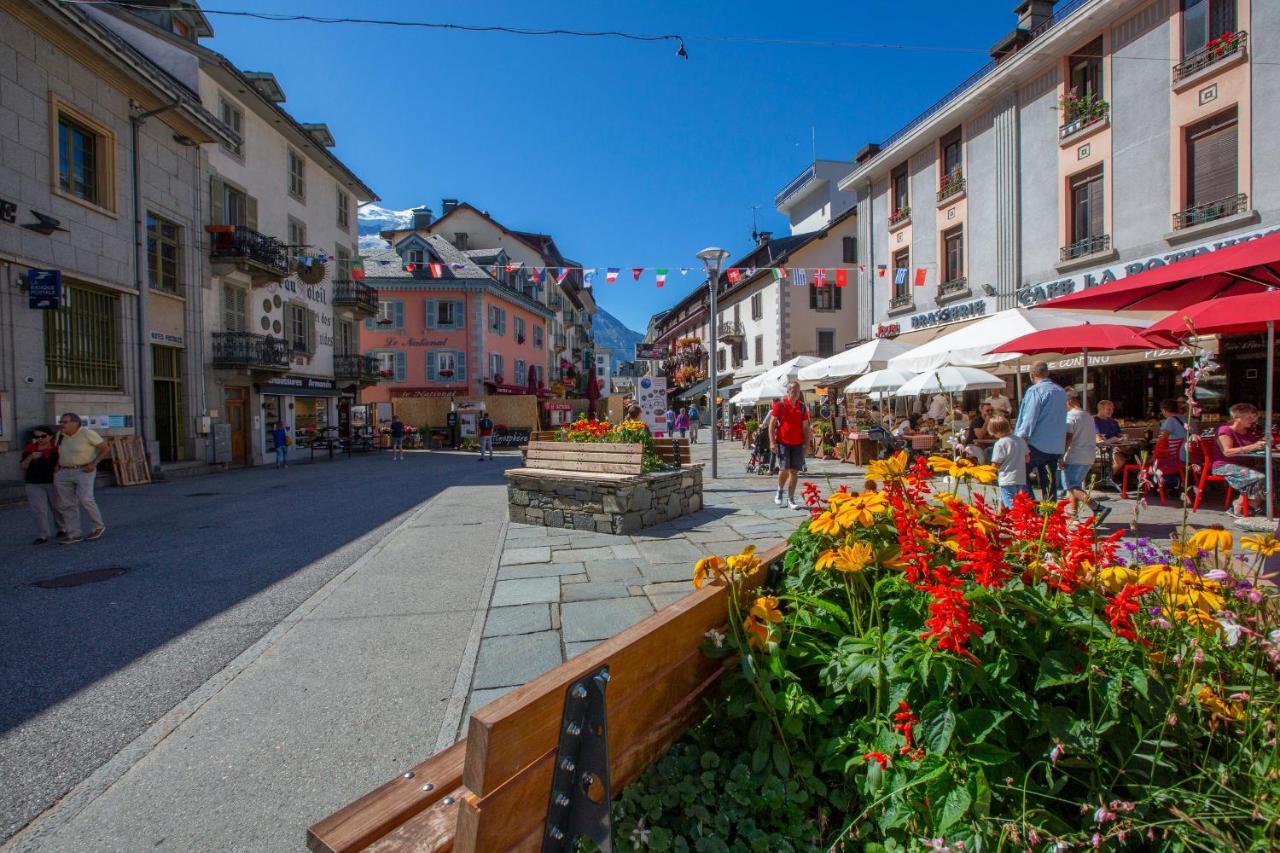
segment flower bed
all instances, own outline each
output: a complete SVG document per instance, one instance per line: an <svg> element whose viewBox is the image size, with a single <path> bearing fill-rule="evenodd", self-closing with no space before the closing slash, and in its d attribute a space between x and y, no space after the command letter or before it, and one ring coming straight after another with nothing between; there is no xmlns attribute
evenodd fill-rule
<svg viewBox="0 0 1280 853"><path fill-rule="evenodd" d="M587 419L581 416L578 420L561 428L557 440L570 442L589 443L640 444L644 447L642 472L649 473L668 470L670 466L665 463L655 449L652 436L644 422L637 420L624 420L616 425L611 425L608 421Z"/></svg>
<svg viewBox="0 0 1280 853"><path fill-rule="evenodd" d="M1096 536L1091 519L1076 523L1061 504L1037 504L1024 494L1004 513L968 492L968 483L990 479L988 466L944 466L952 491L935 491L926 461L908 469L905 454L869 465L868 479L878 490L822 496L806 483L812 519L794 535L773 595L730 595L727 629L708 633L703 652L729 662L722 697L699 725L620 795L614 809L615 842L629 848L717 850L870 849L1275 849L1280 815L1280 759L1276 738L1280 644L1275 590L1258 582L1262 558L1280 551L1272 537L1244 537L1247 557L1232 556L1232 535L1224 530L1183 531L1170 552L1145 541ZM712 580L736 586L753 565L750 550L727 560L711 556L694 567L695 587Z"/></svg>

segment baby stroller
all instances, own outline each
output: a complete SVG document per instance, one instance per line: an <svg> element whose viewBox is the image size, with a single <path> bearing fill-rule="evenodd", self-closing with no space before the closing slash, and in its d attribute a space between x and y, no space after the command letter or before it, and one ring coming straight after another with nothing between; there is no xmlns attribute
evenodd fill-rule
<svg viewBox="0 0 1280 853"><path fill-rule="evenodd" d="M900 451L909 448L909 442L896 437L888 430L881 426L872 426L867 433L868 438L879 446L877 453L877 459L886 459Z"/></svg>
<svg viewBox="0 0 1280 853"><path fill-rule="evenodd" d="M772 456L770 449L768 432L763 429L759 429L755 437L750 458L746 467L746 472L763 475L771 474Z"/></svg>

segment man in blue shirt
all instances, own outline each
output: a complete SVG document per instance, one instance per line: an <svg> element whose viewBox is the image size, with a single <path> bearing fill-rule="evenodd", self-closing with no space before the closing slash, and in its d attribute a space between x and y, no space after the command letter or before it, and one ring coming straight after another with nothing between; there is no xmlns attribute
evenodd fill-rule
<svg viewBox="0 0 1280 853"><path fill-rule="evenodd" d="M1066 438L1067 404L1065 391L1049 378L1047 363L1040 361L1031 365L1030 376L1035 383L1023 395L1014 434L1026 440L1029 446L1028 473L1034 472L1039 483L1044 500L1053 500L1056 494L1057 472L1065 446Z"/></svg>
<svg viewBox="0 0 1280 853"><path fill-rule="evenodd" d="M1122 428L1114 416L1115 410L1114 402L1108 400L1100 400L1097 405L1097 414L1094 418L1095 430L1099 442L1109 443L1116 439L1121 438L1123 432ZM1119 490L1117 479L1122 476L1124 468L1129 462L1129 456L1117 448L1113 448L1111 473L1100 484L1103 488Z"/></svg>

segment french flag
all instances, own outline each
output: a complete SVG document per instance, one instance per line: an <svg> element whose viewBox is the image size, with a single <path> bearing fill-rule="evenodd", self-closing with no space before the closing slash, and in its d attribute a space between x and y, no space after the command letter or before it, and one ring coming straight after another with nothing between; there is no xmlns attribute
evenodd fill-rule
<svg viewBox="0 0 1280 853"><path fill-rule="evenodd" d="M607 268L605 279L607 283L615 283L619 276L620 268L609 267L611 268Z"/></svg>

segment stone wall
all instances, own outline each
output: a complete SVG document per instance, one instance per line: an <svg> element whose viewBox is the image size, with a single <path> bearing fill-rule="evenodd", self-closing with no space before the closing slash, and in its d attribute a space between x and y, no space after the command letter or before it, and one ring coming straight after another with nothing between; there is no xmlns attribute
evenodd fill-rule
<svg viewBox="0 0 1280 853"><path fill-rule="evenodd" d="M544 475L522 475L518 469L508 472L509 518L513 522L617 534L627 534L700 510L702 506L702 466L688 466L678 470L646 474L624 480L592 480Z"/></svg>

